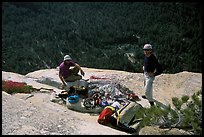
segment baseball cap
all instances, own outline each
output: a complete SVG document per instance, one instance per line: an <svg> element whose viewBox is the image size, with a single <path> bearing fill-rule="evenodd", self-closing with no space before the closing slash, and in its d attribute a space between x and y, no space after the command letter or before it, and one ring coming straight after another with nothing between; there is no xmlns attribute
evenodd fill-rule
<svg viewBox="0 0 204 137"><path fill-rule="evenodd" d="M149 44L145 44L143 48L143 50L152 50L152 45Z"/></svg>

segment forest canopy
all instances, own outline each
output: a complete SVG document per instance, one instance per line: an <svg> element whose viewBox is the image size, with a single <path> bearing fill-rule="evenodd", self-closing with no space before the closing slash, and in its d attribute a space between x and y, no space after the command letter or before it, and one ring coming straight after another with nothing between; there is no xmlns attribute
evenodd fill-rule
<svg viewBox="0 0 204 137"><path fill-rule="evenodd" d="M56 68L62 60L64 55L68 54L78 63L83 67L105 69L122 70L132 72L142 72L143 60L143 46L146 42L152 44L154 52L162 65L165 73L175 73L183 71L202 72L202 3L160 2L70 2L2 2L2 70L25 74L39 69L52 68Z"/></svg>

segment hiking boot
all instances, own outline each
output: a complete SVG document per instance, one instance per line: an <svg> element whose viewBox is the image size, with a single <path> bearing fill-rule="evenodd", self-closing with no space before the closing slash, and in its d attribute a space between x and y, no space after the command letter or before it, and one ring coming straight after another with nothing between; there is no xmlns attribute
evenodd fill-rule
<svg viewBox="0 0 204 137"><path fill-rule="evenodd" d="M148 98L144 95L142 95L142 98L146 99Z"/></svg>
<svg viewBox="0 0 204 137"><path fill-rule="evenodd" d="M149 102L151 106L154 106L154 102L150 101L152 102Z"/></svg>

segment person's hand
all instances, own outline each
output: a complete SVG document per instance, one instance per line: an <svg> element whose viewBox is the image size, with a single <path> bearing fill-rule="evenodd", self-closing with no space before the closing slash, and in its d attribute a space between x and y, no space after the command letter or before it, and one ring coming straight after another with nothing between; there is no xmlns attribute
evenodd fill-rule
<svg viewBox="0 0 204 137"><path fill-rule="evenodd" d="M67 86L64 84L62 84L61 87L63 89Z"/></svg>
<svg viewBox="0 0 204 137"><path fill-rule="evenodd" d="M152 77L154 77L154 73L152 72L148 72L148 75Z"/></svg>

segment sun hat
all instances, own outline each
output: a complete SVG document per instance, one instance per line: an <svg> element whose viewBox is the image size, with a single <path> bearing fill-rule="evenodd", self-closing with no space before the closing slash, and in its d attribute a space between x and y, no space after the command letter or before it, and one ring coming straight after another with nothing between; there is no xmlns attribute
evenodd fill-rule
<svg viewBox="0 0 204 137"><path fill-rule="evenodd" d="M152 45L149 44L145 44L143 48L143 50L152 50Z"/></svg>
<svg viewBox="0 0 204 137"><path fill-rule="evenodd" d="M64 57L64 61L67 60L72 60L70 56L69 55L65 55Z"/></svg>

